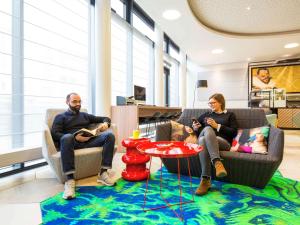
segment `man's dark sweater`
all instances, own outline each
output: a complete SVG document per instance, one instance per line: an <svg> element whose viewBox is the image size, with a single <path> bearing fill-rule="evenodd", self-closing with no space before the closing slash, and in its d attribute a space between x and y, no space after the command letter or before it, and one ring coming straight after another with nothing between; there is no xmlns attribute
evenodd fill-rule
<svg viewBox="0 0 300 225"><path fill-rule="evenodd" d="M235 114L231 112L226 111L220 114L213 112L207 112L202 114L198 119L202 126L203 127L209 126L206 122L206 118L211 118L215 120L216 123L221 125L221 126L218 132L217 129L214 129L216 135L221 137L225 139L231 144L233 139L237 134L237 123L236 119ZM198 136L201 130L201 129L200 127L199 131Z"/></svg>
<svg viewBox="0 0 300 225"><path fill-rule="evenodd" d="M69 110L65 112L57 115L54 120L51 131L52 136L57 145L59 142L62 136L66 134L72 134L81 129L84 128L88 129L91 124L96 123L102 123L106 122L110 125L111 120L107 117L102 117L96 116L83 112L76 113L72 111Z"/></svg>

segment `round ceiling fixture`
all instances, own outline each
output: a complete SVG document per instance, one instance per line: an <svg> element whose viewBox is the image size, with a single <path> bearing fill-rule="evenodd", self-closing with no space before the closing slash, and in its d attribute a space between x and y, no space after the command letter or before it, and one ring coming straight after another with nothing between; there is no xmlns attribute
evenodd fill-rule
<svg viewBox="0 0 300 225"><path fill-rule="evenodd" d="M169 9L171 10L165 10L162 15L165 19L170 20L175 20L179 18L180 16L181 18L181 15L179 11L174 9Z"/></svg>
<svg viewBox="0 0 300 225"><path fill-rule="evenodd" d="M284 48L294 48L299 46L299 43L289 43L285 45Z"/></svg>
<svg viewBox="0 0 300 225"><path fill-rule="evenodd" d="M216 49L212 50L212 53L215 54L220 54L224 52L224 50L222 49Z"/></svg>

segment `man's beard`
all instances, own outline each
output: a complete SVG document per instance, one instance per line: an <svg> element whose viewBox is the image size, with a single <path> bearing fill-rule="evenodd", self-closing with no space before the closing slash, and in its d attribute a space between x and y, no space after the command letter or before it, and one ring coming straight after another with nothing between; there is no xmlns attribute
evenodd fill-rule
<svg viewBox="0 0 300 225"><path fill-rule="evenodd" d="M77 107L71 106L69 103L69 106L70 110L71 110L76 113L79 113L81 106L82 105L76 106Z"/></svg>

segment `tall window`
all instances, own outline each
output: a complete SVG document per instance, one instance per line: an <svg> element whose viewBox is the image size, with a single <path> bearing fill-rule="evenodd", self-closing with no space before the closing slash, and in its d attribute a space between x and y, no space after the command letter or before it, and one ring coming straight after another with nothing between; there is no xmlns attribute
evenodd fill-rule
<svg viewBox="0 0 300 225"><path fill-rule="evenodd" d="M133 39L133 84L136 85L141 86L146 88L146 103L149 104L153 104L154 100L153 91L153 79L154 69L153 71L154 63L153 65L154 57L154 52L153 48L152 43L151 41L140 34L136 32L134 32Z"/></svg>
<svg viewBox="0 0 300 225"><path fill-rule="evenodd" d="M128 96L128 76L127 78L128 70L128 59L130 59L128 48L129 49L128 44L130 40L129 37L130 37L129 26L126 22L116 15L117 14L112 13L111 28L111 74L112 80L111 84L112 96L112 105L116 105L116 96Z"/></svg>
<svg viewBox="0 0 300 225"><path fill-rule="evenodd" d="M136 85L141 86L146 88L146 104L153 104L154 102L154 54L153 41L155 36L154 31L154 22L150 17L146 15L138 5L134 3L133 6L133 17L132 26L136 29L133 29L133 84Z"/></svg>
<svg viewBox="0 0 300 225"><path fill-rule="evenodd" d="M0 104L5 106L0 108L0 123L6 123L0 129L0 139L1 151L13 151L23 148L28 149L32 147L41 146L41 134L46 108L66 108L65 97L69 92L78 92L83 98L83 107L87 107L88 83L88 60L89 50L88 46L89 6L88 1L82 0L12 0L1 0L0 9L0 76L1 94Z"/></svg>
<svg viewBox="0 0 300 225"><path fill-rule="evenodd" d="M12 5L11 0L5 0L1 1L0 8L0 68L0 122L0 145L1 147L0 154L5 152L9 149L3 146L11 146L12 139L11 133L11 119L12 97L12 82L13 78L12 73L12 54L13 56L12 47L12 13Z"/></svg>
<svg viewBox="0 0 300 225"><path fill-rule="evenodd" d="M164 59L167 64L169 67L170 74L169 79L169 90L164 90L169 92L164 94L166 95L164 96L169 96L169 106L179 106L179 72L180 62L179 64L180 58L179 54L180 50L179 48L165 33L164 36L163 48L164 52Z"/></svg>
<svg viewBox="0 0 300 225"><path fill-rule="evenodd" d="M142 20L140 20L137 16L133 14L133 22L139 29L139 31L114 12L112 12L111 31L111 38L112 54L111 58L112 72L112 105L116 105L116 96L133 96L133 85L141 86L146 88L146 104L154 104L154 49L153 42L140 31L144 31L151 36L151 28L147 27Z"/></svg>
<svg viewBox="0 0 300 225"><path fill-rule="evenodd" d="M170 87L169 91L170 101L170 106L173 107L179 106L179 62L173 59L169 59L170 64L171 62L170 73Z"/></svg>

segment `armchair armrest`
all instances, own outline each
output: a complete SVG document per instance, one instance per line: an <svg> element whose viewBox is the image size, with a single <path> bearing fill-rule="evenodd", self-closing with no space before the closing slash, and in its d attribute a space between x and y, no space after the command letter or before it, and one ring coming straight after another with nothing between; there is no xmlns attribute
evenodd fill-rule
<svg viewBox="0 0 300 225"><path fill-rule="evenodd" d="M284 143L284 134L282 130L274 127L275 126L271 126L270 129L268 144L268 154L274 158L281 162L283 157Z"/></svg>
<svg viewBox="0 0 300 225"><path fill-rule="evenodd" d="M156 130L156 134L155 139L157 141L169 141L171 138L171 124L169 123L164 123L166 124L161 124L157 126Z"/></svg>
<svg viewBox="0 0 300 225"><path fill-rule="evenodd" d="M117 146L118 141L118 137L117 126L116 124L112 123L109 129L111 130L115 137L115 141L116 145L115 143L115 149L117 149L118 145Z"/></svg>
<svg viewBox="0 0 300 225"><path fill-rule="evenodd" d="M47 124L44 124L44 129L42 141L42 153L44 158L48 161L50 156L57 153L57 150L53 141L51 133L49 128Z"/></svg>

